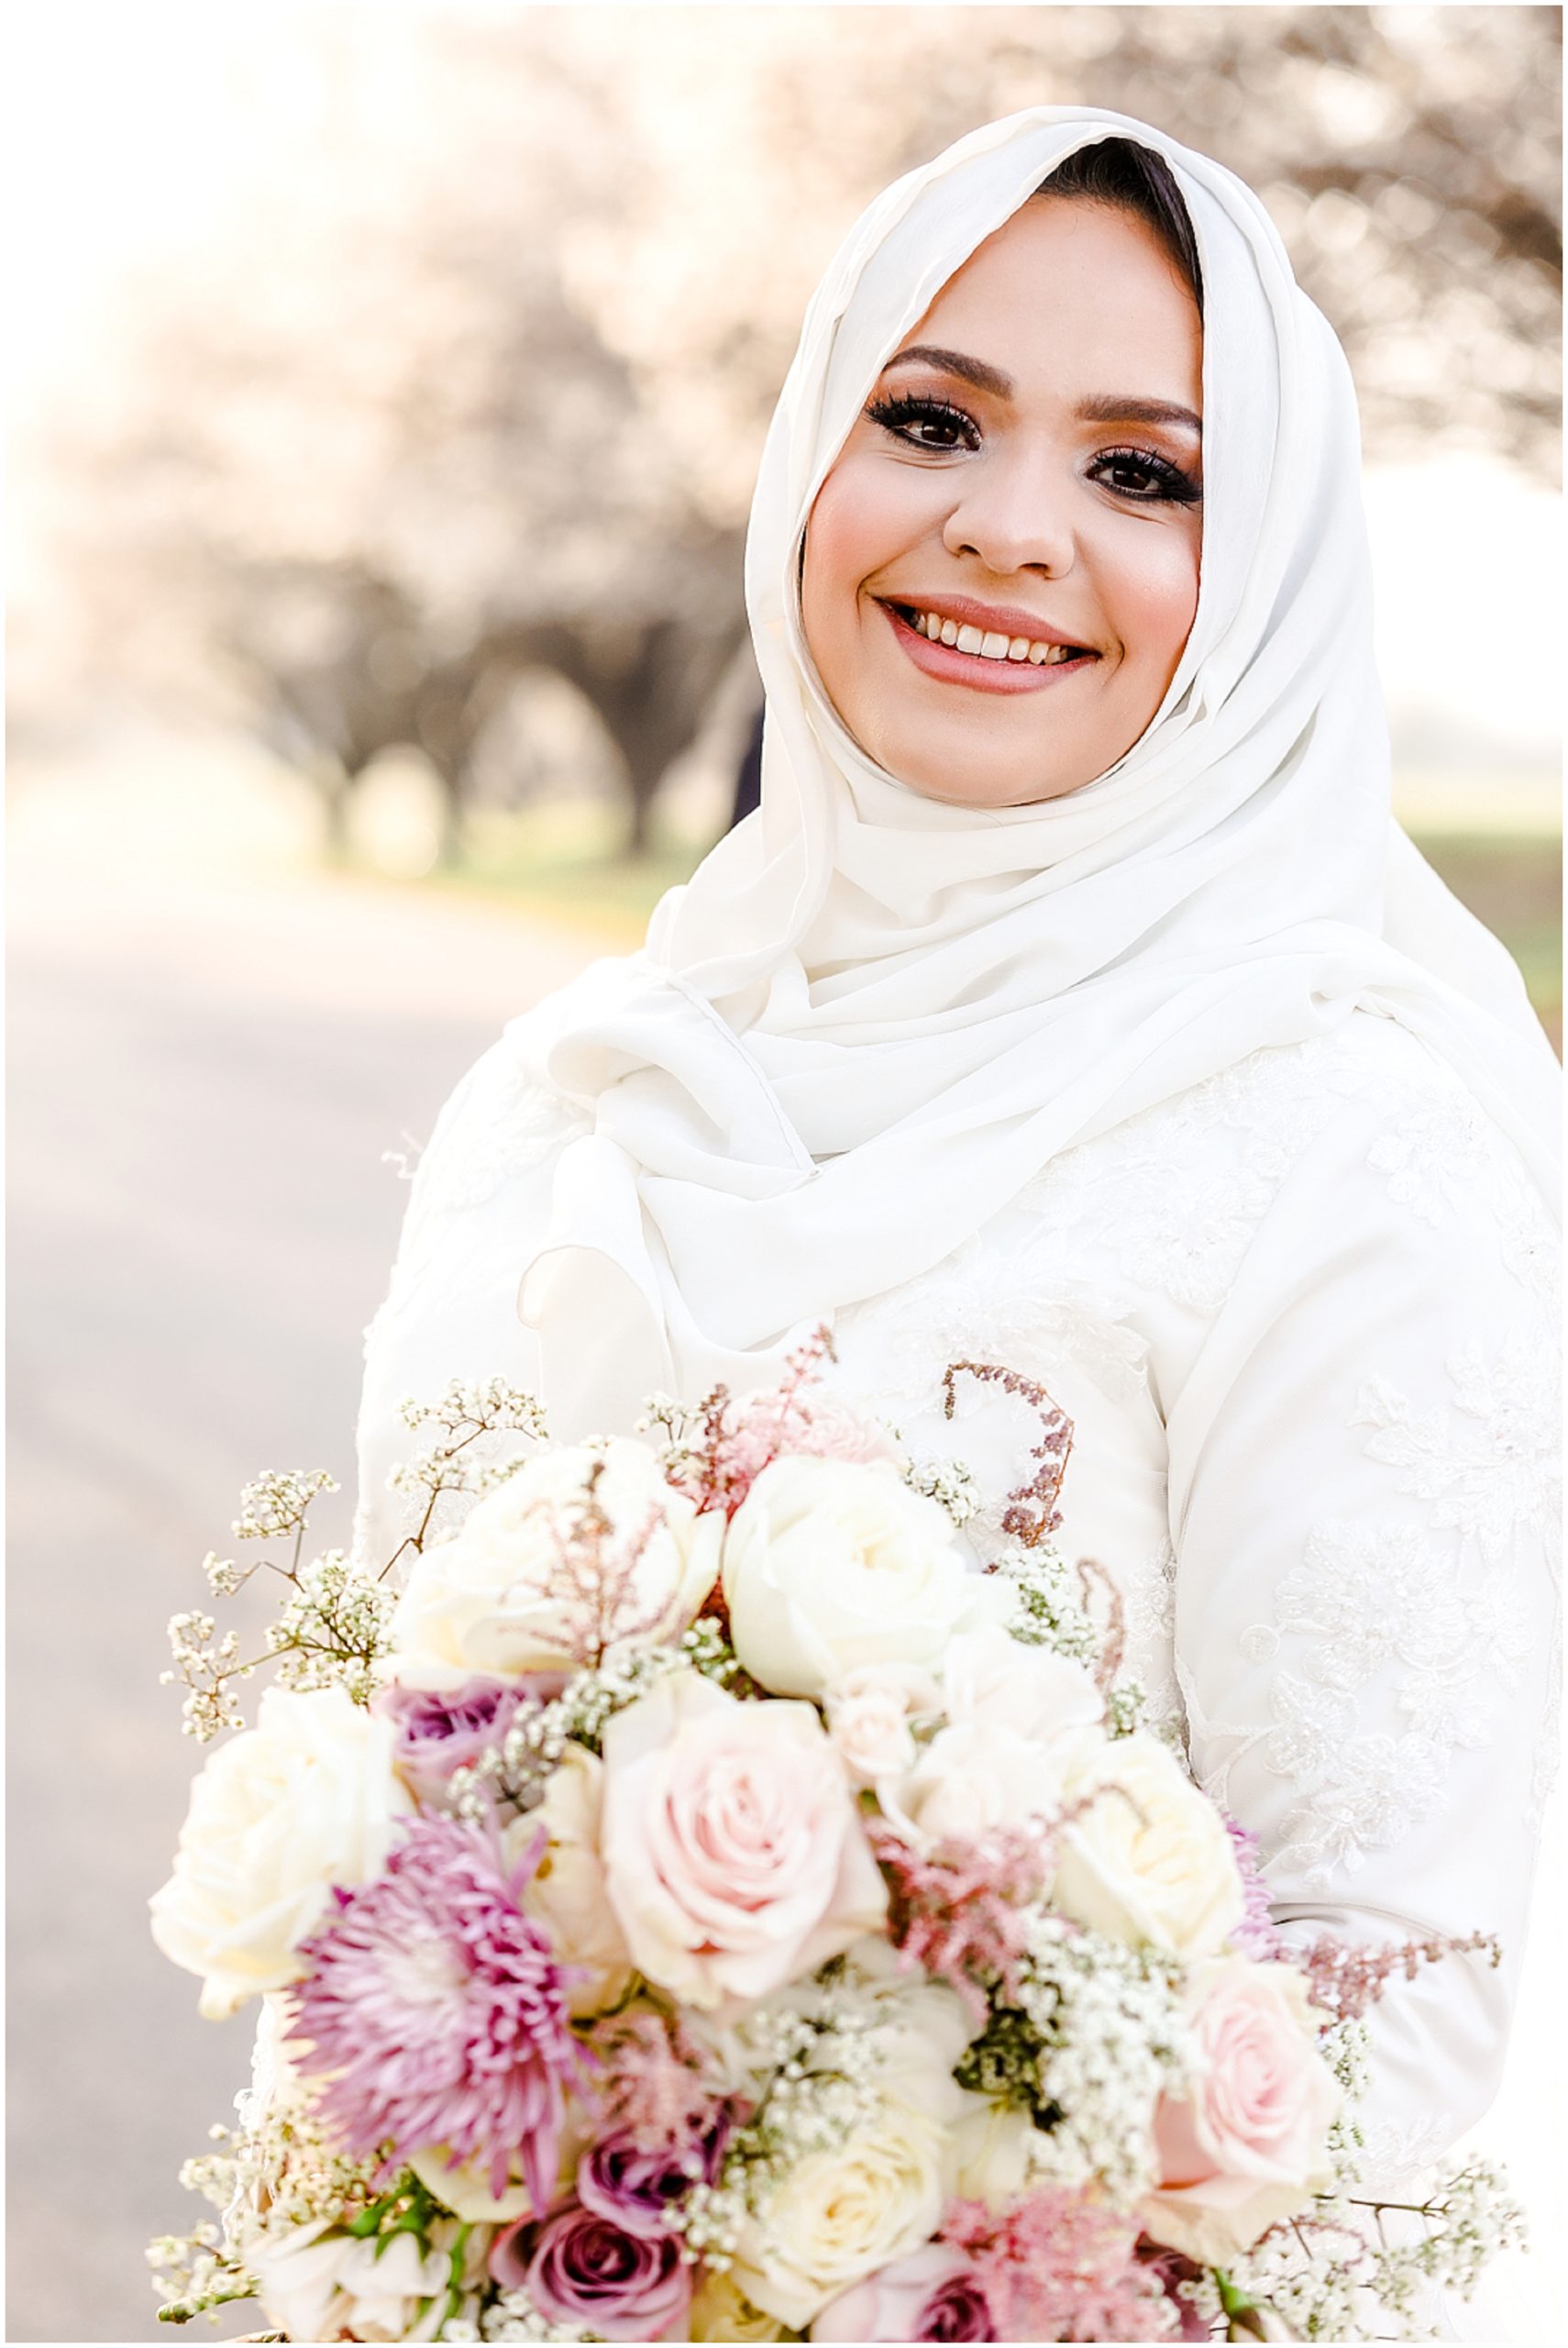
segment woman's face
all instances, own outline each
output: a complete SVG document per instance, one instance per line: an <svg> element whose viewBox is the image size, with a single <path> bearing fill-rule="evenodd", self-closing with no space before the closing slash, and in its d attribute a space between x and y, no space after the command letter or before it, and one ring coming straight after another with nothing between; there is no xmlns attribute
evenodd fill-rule
<svg viewBox="0 0 1568 2348"><path fill-rule="evenodd" d="M1094 201L1032 198L957 271L885 369L813 504L806 537L801 594L806 639L823 683L849 732L880 766L923 794L954 803L1003 807L1056 797L1096 779L1132 746L1151 722L1178 663L1197 607L1200 548L1201 323L1193 296L1153 232L1138 218Z"/></svg>

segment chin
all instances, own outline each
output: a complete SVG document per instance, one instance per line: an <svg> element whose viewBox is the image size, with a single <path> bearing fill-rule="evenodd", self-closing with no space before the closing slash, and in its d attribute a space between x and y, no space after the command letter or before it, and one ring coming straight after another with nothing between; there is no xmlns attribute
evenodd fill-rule
<svg viewBox="0 0 1568 2348"><path fill-rule="evenodd" d="M1045 758L1026 767L996 768L978 761L960 740L954 743L949 753L933 760L932 741L928 736L918 744L885 743L871 752L889 773L921 795L954 805L999 808L1032 803L1067 793L1091 776L1055 776Z"/></svg>

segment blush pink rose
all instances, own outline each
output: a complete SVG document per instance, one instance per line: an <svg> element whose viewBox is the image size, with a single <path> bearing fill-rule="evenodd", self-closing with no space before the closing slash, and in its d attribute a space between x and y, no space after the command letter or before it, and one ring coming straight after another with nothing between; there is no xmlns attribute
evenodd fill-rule
<svg viewBox="0 0 1568 2348"><path fill-rule="evenodd" d="M1161 2185L1140 2207L1141 2220L1149 2236L1203 2263L1223 2264L1333 2181L1326 2135L1342 2102L1341 2089L1317 2047L1317 2016L1300 1973L1286 1963L1258 1963L1234 1955L1209 1961L1193 1971L1190 2019L1198 2058L1191 2095L1161 2099L1154 2118Z"/></svg>
<svg viewBox="0 0 1568 2348"><path fill-rule="evenodd" d="M602 1842L607 1891L635 1966L650 1981L696 2008L712 2010L733 1996L753 2000L825 1961L884 1923L887 1892L863 1833L844 1769L812 1704L790 1700L739 1701L695 1672L676 1672L613 1719L603 1735L604 1783Z"/></svg>
<svg viewBox="0 0 1568 2348"><path fill-rule="evenodd" d="M966 2255L952 2245L934 2241L861 2280L831 2302L813 2320L809 2334L812 2342L908 2342L933 2340L990 2342L998 2338L988 2306Z"/></svg>

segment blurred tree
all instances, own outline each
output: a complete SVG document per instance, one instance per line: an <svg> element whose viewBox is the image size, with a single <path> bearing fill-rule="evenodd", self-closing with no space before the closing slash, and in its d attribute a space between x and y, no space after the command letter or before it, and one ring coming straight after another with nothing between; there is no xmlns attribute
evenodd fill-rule
<svg viewBox="0 0 1568 2348"><path fill-rule="evenodd" d="M1141 115L1231 165L1264 194L1306 284L1346 340L1375 452L1469 440L1544 471L1552 460L1561 252L1555 194L1561 12L1546 6L984 6L954 17L930 7L474 8L448 3L403 11L327 4L242 21L232 84L211 96L249 129L182 253L130 288L122 318L105 321L102 370L59 404L36 463L48 490L50 548L87 671L222 708L264 734L315 778L338 829L354 779L381 748L416 744L446 792L451 850L480 746L523 670L550 666L588 697L620 754L638 846L661 773L691 736L740 636L740 537L761 434L812 283L850 217L878 186L983 118L1038 101L1080 101Z"/></svg>

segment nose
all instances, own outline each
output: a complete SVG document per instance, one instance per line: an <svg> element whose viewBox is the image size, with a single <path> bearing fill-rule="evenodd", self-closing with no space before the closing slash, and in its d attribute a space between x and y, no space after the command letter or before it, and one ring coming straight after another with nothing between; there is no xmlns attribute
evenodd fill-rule
<svg viewBox="0 0 1568 2348"><path fill-rule="evenodd" d="M1055 579L1070 571L1077 553L1070 507L1073 487L1041 453L1019 454L964 469L954 476L958 496L942 529L944 548L955 556L975 555L991 572L1001 575L1033 568Z"/></svg>

